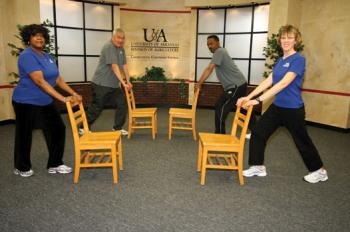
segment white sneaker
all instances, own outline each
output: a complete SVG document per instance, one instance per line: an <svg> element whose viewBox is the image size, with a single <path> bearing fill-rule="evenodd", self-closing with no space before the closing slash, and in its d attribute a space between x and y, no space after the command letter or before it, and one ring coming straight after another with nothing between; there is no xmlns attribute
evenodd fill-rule
<svg viewBox="0 0 350 232"><path fill-rule="evenodd" d="M120 130L120 131L122 135L126 136L127 134L128 136L128 131L123 129Z"/></svg>
<svg viewBox="0 0 350 232"><path fill-rule="evenodd" d="M316 183L320 181L324 181L328 180L328 178L327 171L324 169L322 168L318 170L310 173L308 175L304 176L304 180L307 182L312 183Z"/></svg>
<svg viewBox="0 0 350 232"><path fill-rule="evenodd" d="M246 139L250 139L251 137L251 133L246 133Z"/></svg>
<svg viewBox="0 0 350 232"><path fill-rule="evenodd" d="M84 135L84 129L80 128L78 128L78 132L80 136Z"/></svg>
<svg viewBox="0 0 350 232"><path fill-rule="evenodd" d="M17 169L14 169L14 174L16 175L20 175L22 177L29 177L33 175L34 173L34 172L31 168L29 171L25 171L23 172Z"/></svg>
<svg viewBox="0 0 350 232"><path fill-rule="evenodd" d="M112 128L113 131L120 131L123 136L124 134L124 136L128 135L128 131L123 129L119 130Z"/></svg>
<svg viewBox="0 0 350 232"><path fill-rule="evenodd" d="M61 173L62 174L67 174L72 172L72 168L65 165L61 165L57 167L52 167L48 169L48 173L51 174Z"/></svg>
<svg viewBox="0 0 350 232"><path fill-rule="evenodd" d="M246 170L243 171L243 176L247 177L251 177L256 176L263 177L267 175L266 168L264 165L252 165L254 166L250 166L250 168Z"/></svg>

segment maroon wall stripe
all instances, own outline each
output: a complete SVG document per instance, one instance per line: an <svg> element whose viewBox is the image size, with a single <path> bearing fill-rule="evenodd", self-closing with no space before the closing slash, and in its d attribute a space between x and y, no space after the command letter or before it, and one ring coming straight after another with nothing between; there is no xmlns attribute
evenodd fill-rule
<svg viewBox="0 0 350 232"><path fill-rule="evenodd" d="M309 89L303 88L302 91L305 92L309 92L322 94L329 95L346 96L350 96L350 93L337 92L333 91L318 90L314 89ZM13 88L16 86L12 85L0 85L0 89L4 89ZM194 83L194 81L192 80L185 80L186 83Z"/></svg>
<svg viewBox="0 0 350 232"><path fill-rule="evenodd" d="M179 11L173 10L152 10L140 9L124 8L120 8L121 11L127 11L140 12L157 13L184 13L188 14L186 13L191 13L191 11L183 11L177 10Z"/></svg>
<svg viewBox="0 0 350 232"><path fill-rule="evenodd" d="M16 86L12 85L0 85L0 89L14 88Z"/></svg>
<svg viewBox="0 0 350 232"><path fill-rule="evenodd" d="M309 92L322 94L331 95L346 96L350 96L350 93L337 92L333 91L318 90L314 89L307 89L303 88L302 91L305 92Z"/></svg>

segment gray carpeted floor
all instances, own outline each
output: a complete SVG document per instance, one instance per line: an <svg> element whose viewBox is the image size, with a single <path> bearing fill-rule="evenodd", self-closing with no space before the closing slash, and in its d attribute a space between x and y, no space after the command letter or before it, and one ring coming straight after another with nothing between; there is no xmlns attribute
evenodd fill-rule
<svg viewBox="0 0 350 232"><path fill-rule="evenodd" d="M160 109L158 126L159 134L154 142L151 138L150 130L137 131L131 140L123 139L123 150L125 170L119 173L119 184L113 186L111 169L96 169L82 170L79 183L75 186L72 181L72 175L50 175L46 172L47 150L41 131L35 131L32 152L32 162L35 175L29 178L22 178L13 174L13 152L14 124L0 126L0 231L166 231L326 231L350 231L350 134L308 126L309 132L320 152L329 173L329 181L312 185L301 180L307 171L287 131L282 127L270 139L266 152L267 177L250 179L246 178L244 187L239 187L237 174L224 171L208 171L206 185L202 187L199 182L199 175L196 171L197 147L198 143L193 141L191 132L175 131L172 141L167 140L167 109ZM213 111L201 109L197 111L198 131L212 132L213 128ZM66 115L62 115L67 125L66 151L64 159L67 165L73 165L73 146L71 132ZM105 110L94 126L93 130L111 130L113 111ZM248 155L245 155L246 167Z"/></svg>

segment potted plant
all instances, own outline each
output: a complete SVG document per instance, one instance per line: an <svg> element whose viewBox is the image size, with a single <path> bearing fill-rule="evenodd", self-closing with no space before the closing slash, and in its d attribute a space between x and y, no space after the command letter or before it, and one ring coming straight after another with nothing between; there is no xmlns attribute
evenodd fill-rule
<svg viewBox="0 0 350 232"><path fill-rule="evenodd" d="M138 104L176 104L187 104L188 92L188 87L185 82L185 80L175 79L170 79L165 76L165 70L161 67L157 67L153 66L149 68L147 66L145 69L145 74L142 76L137 78L132 76L130 79L134 86L134 93L137 100Z"/></svg>
<svg viewBox="0 0 350 232"><path fill-rule="evenodd" d="M162 86L162 92L161 92L163 97L166 96L167 92L168 92L166 82L167 84L168 79L165 75L165 70L161 67L157 67L153 66L150 68L146 67L145 70L145 75L144 75L138 79L143 82L144 88L144 95L147 95L148 93L148 87L147 82L152 81L159 81L163 83Z"/></svg>

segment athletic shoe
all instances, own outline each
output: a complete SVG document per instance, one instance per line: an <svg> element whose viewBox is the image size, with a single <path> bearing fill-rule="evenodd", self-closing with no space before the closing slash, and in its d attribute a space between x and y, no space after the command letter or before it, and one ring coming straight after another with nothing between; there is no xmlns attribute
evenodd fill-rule
<svg viewBox="0 0 350 232"><path fill-rule="evenodd" d="M250 166L250 168L246 170L243 171L243 176L247 177L251 177L256 176L263 177L267 175L266 168L264 165L252 165L254 166Z"/></svg>
<svg viewBox="0 0 350 232"><path fill-rule="evenodd" d="M123 129L120 130L120 131L122 135L126 136L127 134L128 136L128 131Z"/></svg>
<svg viewBox="0 0 350 232"><path fill-rule="evenodd" d="M312 183L316 183L320 181L324 181L328 180L328 178L327 171L324 169L322 168L318 170L310 173L308 175L304 176L304 180L307 182Z"/></svg>
<svg viewBox="0 0 350 232"><path fill-rule="evenodd" d="M72 168L65 165L61 165L57 167L52 167L48 169L48 173L51 174L61 173L62 174L67 174L72 172Z"/></svg>
<svg viewBox="0 0 350 232"><path fill-rule="evenodd" d="M15 175L19 175L23 177L29 177L33 175L34 173L35 172L31 169L28 171L24 171L24 172L17 169L14 169L14 173Z"/></svg>
<svg viewBox="0 0 350 232"><path fill-rule="evenodd" d="M84 129L80 128L78 128L78 132L80 136L84 135Z"/></svg>
<svg viewBox="0 0 350 232"><path fill-rule="evenodd" d="M114 131L120 131L122 135L126 136L127 134L128 136L128 131L123 129L119 130L118 130L114 128L111 129Z"/></svg>

